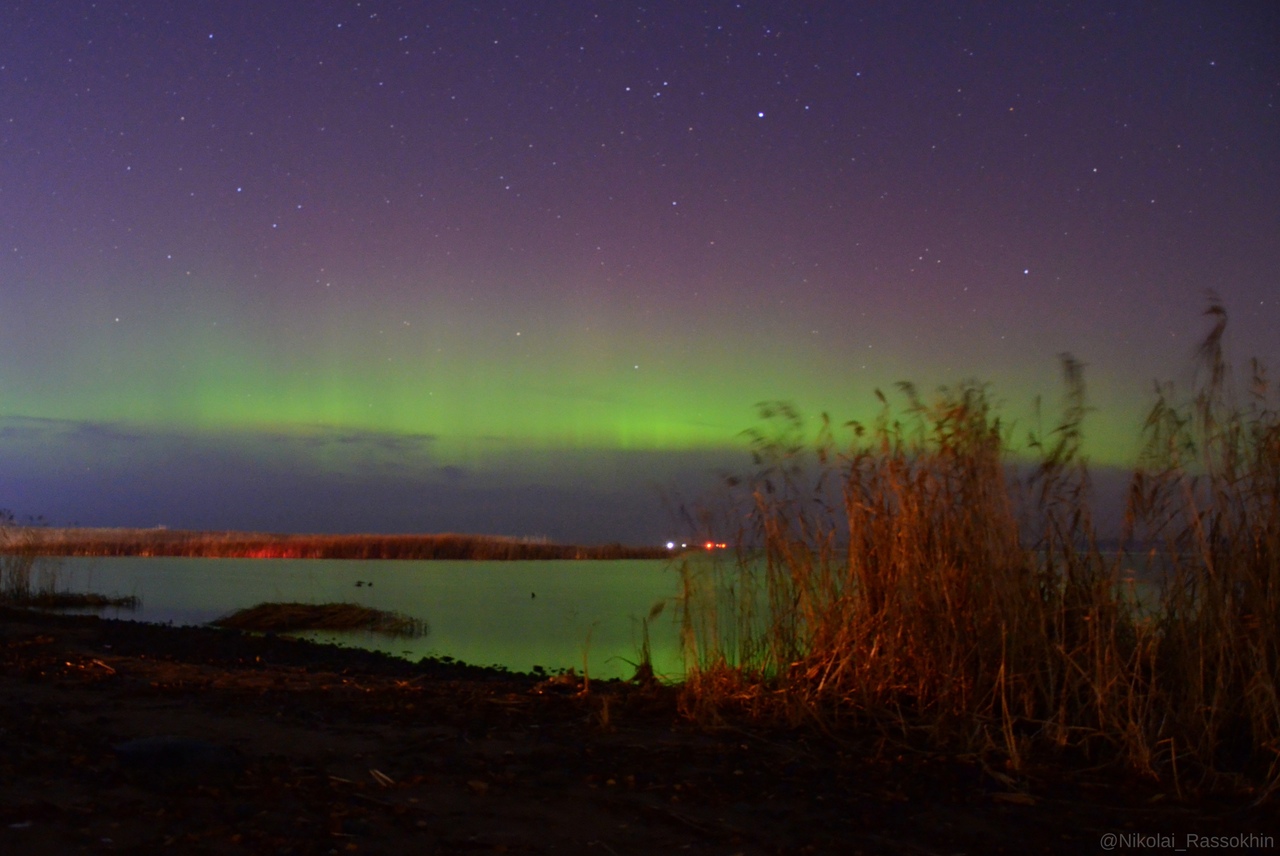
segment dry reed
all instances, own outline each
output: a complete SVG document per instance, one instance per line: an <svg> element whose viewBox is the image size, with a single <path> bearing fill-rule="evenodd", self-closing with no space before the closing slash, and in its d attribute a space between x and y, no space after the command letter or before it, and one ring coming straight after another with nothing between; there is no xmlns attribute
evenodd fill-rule
<svg viewBox="0 0 1280 856"><path fill-rule="evenodd" d="M850 424L851 443L839 448L825 416L814 438L787 404L763 407L766 428L752 435L753 475L733 481L726 513L738 520L737 556L686 558L680 602L688 673L683 696L692 715L712 720L729 708L774 720L816 722L826 729L872 724L958 751L996 751L1015 769L1046 755L1122 765L1182 791L1241 784L1273 790L1280 779L1280 426L1262 367L1254 364L1248 403L1235 402L1221 345L1226 314L1215 300L1208 311L1215 324L1199 354L1206 373L1188 405L1175 406L1170 388L1163 390L1146 424L1146 450L1132 480L1124 551L1100 550L1088 502L1090 478L1080 448L1086 407L1081 364L1063 357L1068 396L1057 429L1030 442L1038 459L1029 471L1011 466L1010 443L983 386L963 384L926 405L910 385L900 386L908 405L900 416L887 404L873 425ZM1135 560L1161 576L1144 598L1121 580Z"/></svg>
<svg viewBox="0 0 1280 856"><path fill-rule="evenodd" d="M0 510L0 605L45 609L65 609L76 608L99 609L110 607L135 609L141 604L137 596L110 596L93 593L70 592L60 586L60 562L42 553L32 535L33 528L16 526L12 512Z"/></svg>

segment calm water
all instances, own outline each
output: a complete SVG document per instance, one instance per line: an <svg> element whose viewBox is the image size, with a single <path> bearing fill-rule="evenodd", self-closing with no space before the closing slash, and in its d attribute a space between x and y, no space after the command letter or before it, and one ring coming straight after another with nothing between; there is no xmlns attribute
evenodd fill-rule
<svg viewBox="0 0 1280 856"><path fill-rule="evenodd" d="M569 561L491 562L132 558L69 558L60 560L59 587L112 595L136 595L143 601L140 610L101 610L103 616L182 625L202 624L243 608L270 601L351 602L410 615L429 623L431 633L418 640L392 639L371 634L307 634L313 638L384 651L415 660L423 656L450 656L475 665L501 665L525 672L539 665L549 670L573 667L582 672L585 658L592 677L630 677L640 647L641 621L655 604L676 595L679 575L666 561ZM672 609L668 609L650 626L655 671L676 677L682 669Z"/></svg>

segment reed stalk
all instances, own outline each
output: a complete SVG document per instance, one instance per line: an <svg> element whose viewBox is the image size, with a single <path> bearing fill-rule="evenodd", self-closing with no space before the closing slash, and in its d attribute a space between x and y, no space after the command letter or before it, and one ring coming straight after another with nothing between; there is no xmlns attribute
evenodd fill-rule
<svg viewBox="0 0 1280 856"><path fill-rule="evenodd" d="M684 559L680 605L686 661L685 709L712 721L729 709L788 722L811 721L829 729L872 724L958 751L998 751L1014 769L1047 755L1123 765L1182 790L1232 783L1274 789L1280 780L1280 427L1263 368L1253 364L1248 400L1236 401L1221 345L1227 315L1215 300L1207 311L1214 324L1198 354L1203 376L1188 404L1177 405L1171 388L1162 388L1145 427L1145 452L1132 476L1123 550L1101 550L1089 504L1090 482L1081 442L1087 408L1082 365L1064 355L1065 403L1056 429L1031 438L1032 467L1014 465L1011 443L982 385L963 384L926 403L911 385L899 386L907 406L895 410L879 392L883 412L871 425L849 424L849 441L838 445L827 417L812 434L792 407L776 403L761 408L763 428L750 434L754 470L730 483L729 514L739 520L735 556ZM1135 562L1159 577L1148 594L1122 580Z"/></svg>

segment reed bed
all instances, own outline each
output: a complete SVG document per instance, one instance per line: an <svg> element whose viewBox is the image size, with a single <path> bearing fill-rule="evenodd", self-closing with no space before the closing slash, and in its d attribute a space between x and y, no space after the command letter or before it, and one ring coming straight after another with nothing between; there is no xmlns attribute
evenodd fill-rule
<svg viewBox="0 0 1280 856"><path fill-rule="evenodd" d="M845 443L825 418L812 435L790 406L764 407L765 428L752 435L753 474L730 482L730 500L718 512L737 524L736 556L686 558L680 607L687 671L683 700L693 716L712 721L729 708L778 723L815 722L828 729L867 724L940 748L997 754L1015 771L1046 757L1121 766L1156 779L1178 792L1245 786L1270 792L1280 785L1280 425L1262 367L1254 363L1247 399L1236 399L1221 347L1226 315L1215 301L1207 312L1215 323L1199 354L1203 373L1190 400L1177 406L1172 388L1163 388L1145 426L1145 451L1132 477L1122 550L1101 550L1088 503L1089 475L1080 447L1086 406L1081 365L1065 356L1066 407L1056 430L1031 439L1034 466L1013 466L1010 438L992 409L986 388L973 384L942 391L930 404L903 384L904 409L885 408L873 425L850 424ZM1145 597L1123 579L1136 563L1159 575Z"/></svg>
<svg viewBox="0 0 1280 856"><path fill-rule="evenodd" d="M30 603L35 598L53 595L57 589L57 565L42 560L26 530L15 527L12 512L0 511L0 602L13 605Z"/></svg>
<svg viewBox="0 0 1280 856"><path fill-rule="evenodd" d="M155 556L227 558L384 559L413 560L595 560L669 557L669 551L659 547L630 547L618 544L588 546L556 544L540 539L457 534L349 535L329 535L214 532L160 529L60 529L33 527L22 530L31 551L41 555L83 556Z"/></svg>
<svg viewBox="0 0 1280 856"><path fill-rule="evenodd" d="M12 512L0 510L0 605L42 609L60 609L79 608L100 609L110 607L135 609L141 604L137 596L109 596L93 593L67 591L62 585L60 564L57 559L42 554L37 548L31 534L32 528L15 526Z"/></svg>

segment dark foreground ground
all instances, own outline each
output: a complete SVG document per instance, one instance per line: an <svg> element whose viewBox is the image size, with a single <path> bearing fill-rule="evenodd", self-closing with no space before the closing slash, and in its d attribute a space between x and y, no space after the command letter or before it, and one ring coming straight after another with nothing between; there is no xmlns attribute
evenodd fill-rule
<svg viewBox="0 0 1280 856"><path fill-rule="evenodd" d="M672 690L593 682L590 689L457 665L412 664L362 652L207 629L181 629L0 610L0 853L398 853L735 854L918 854L1196 852L1185 836L1253 836L1251 852L1217 847L1214 852L1280 853L1280 824L1274 799L1252 807L1250 797L1181 803L1142 783L1089 773L1044 770L1010 780L976 760L889 748L878 738L838 743L814 734L695 729L679 716Z"/></svg>

